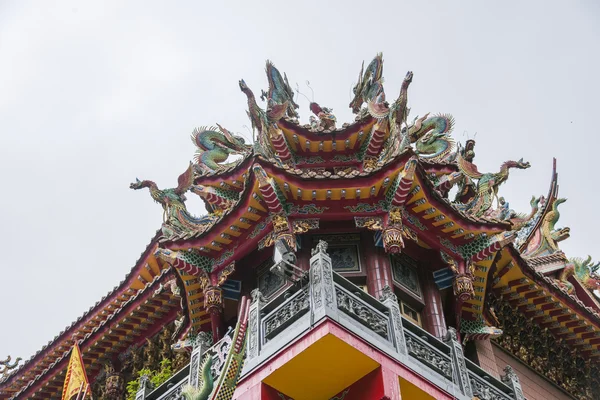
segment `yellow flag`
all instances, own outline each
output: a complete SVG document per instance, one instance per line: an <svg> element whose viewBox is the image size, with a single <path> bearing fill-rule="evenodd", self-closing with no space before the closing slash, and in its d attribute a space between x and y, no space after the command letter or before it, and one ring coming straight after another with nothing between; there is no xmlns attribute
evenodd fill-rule
<svg viewBox="0 0 600 400"><path fill-rule="evenodd" d="M62 400L71 400L73 396L79 395L80 390L85 390L89 388L89 384L79 347L76 342L72 350L71 355L63 388Z"/></svg>

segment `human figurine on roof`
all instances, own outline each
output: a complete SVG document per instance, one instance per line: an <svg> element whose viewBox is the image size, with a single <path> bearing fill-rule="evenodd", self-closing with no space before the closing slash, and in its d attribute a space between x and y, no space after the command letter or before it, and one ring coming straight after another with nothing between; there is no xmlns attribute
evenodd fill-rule
<svg viewBox="0 0 600 400"><path fill-rule="evenodd" d="M498 219L502 220L506 220L508 219L516 213L514 211L510 209L509 203L506 201L504 197L500 197L499 199L499 203L500 207L498 211Z"/></svg>
<svg viewBox="0 0 600 400"><path fill-rule="evenodd" d="M326 130L331 130L335 129L336 121L336 117L332 113L333 109L322 107L317 103L311 102L309 106L311 111L317 116L318 120L318 125L316 120L311 116L310 123L314 127L313 123L319 128Z"/></svg>

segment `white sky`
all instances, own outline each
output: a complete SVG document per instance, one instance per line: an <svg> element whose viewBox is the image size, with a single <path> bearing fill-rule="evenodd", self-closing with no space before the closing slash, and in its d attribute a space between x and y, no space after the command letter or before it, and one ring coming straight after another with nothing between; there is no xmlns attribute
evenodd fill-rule
<svg viewBox="0 0 600 400"><path fill-rule="evenodd" d="M387 98L394 100L407 69L415 74L409 93L410 118L429 112L452 113L457 121L454 137L461 141L477 133L476 162L482 172L496 172L503 160L525 158L533 168L513 171L500 192L517 211L528 212L531 195L547 194L553 156L558 158L560 194L569 198L559 224L571 227L572 237L561 245L569 256L600 255L596 247L598 189L596 185L598 139L600 7L596 1L571 1L487 2L378 2L320 1L286 2L240 1L236 2L74 1L0 1L0 180L1 188L0 360L9 354L27 359L122 280L160 225L162 212L146 192L134 192L127 187L136 177L155 180L160 187L176 187L177 176L185 170L195 150L188 138L194 127L218 123L247 137L246 97L239 91L238 80L243 77L256 94L267 87L263 62L269 57L294 85L311 81L317 103L334 109L340 123L354 119L347 105L363 59L368 63L378 51L383 51ZM300 97L302 121L308 121L308 102ZM199 215L203 211L199 201L191 200L188 207Z"/></svg>

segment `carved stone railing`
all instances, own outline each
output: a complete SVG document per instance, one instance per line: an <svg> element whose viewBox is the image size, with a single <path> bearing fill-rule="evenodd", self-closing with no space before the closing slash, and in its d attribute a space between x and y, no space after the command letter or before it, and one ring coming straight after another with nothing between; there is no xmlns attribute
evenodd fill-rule
<svg viewBox="0 0 600 400"><path fill-rule="evenodd" d="M405 338L409 356L414 358L440 374L445 378L449 380L453 380L453 368L450 353L450 348L446 345L436 340L432 342L439 346L435 346L430 344L427 336L422 334L420 336L412 331L405 330Z"/></svg>
<svg viewBox="0 0 600 400"><path fill-rule="evenodd" d="M263 341L266 342L284 330L299 318L308 312L310 308L309 303L310 300L309 295L308 288L302 288L302 289L291 295L288 300L281 304L270 312L268 316L264 318L262 322L264 335Z"/></svg>
<svg viewBox="0 0 600 400"><path fill-rule="evenodd" d="M192 345L193 347L190 362L187 366L173 375L169 379L154 390L149 389L144 378L140 379L140 388L136 395L136 400L183 400L182 390L188 385L198 388L201 383L201 372L202 361L205 357L209 356L213 358L210 372L214 379L221 371L232 343L233 331L229 330L226 334L220 341L211 346L212 339L209 334L202 333L198 335Z"/></svg>
<svg viewBox="0 0 600 400"><path fill-rule="evenodd" d="M508 370L501 382L464 357L462 347L453 328L448 328L447 337L442 341L401 316L398 300L390 287L383 288L380 298L376 299L331 269L331 260L326 252L326 244L320 243L311 258L308 279L297 282L268 303L257 289L253 290L248 322L246 361L241 375L243 379L293 342L305 334L322 321L327 319L335 322L456 398L465 400L477 397L482 400L524 400L519 381L512 370ZM146 396L135 400L153 400L178 399L180 382L197 385L202 355L209 351L213 354L213 368L219 369L219 354L225 354L231 343L231 334L227 336L211 348L207 342L194 349L188 370L189 378L174 377ZM158 390L170 384L169 390Z"/></svg>
<svg viewBox="0 0 600 400"><path fill-rule="evenodd" d="M326 251L326 244L320 243L312 254L308 279L294 284L276 298L267 303L256 289L253 294L253 301L250 309L247 358L242 376L246 376L324 319L334 321L355 334L457 398L470 399L476 396L483 400L495 400L524 399L514 394L521 389L516 379L516 389L512 380L499 381L464 357L462 346L458 341L454 329L449 328L445 341L440 340L401 316L398 300L390 288L383 289L380 299L376 299L332 270L331 261Z"/></svg>

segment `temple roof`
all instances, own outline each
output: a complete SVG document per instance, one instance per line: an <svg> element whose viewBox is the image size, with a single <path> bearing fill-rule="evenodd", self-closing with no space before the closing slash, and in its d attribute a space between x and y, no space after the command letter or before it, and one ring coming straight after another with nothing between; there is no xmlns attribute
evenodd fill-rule
<svg viewBox="0 0 600 400"><path fill-rule="evenodd" d="M125 353L151 336L164 325L165 320L172 320L180 308L180 299L167 290L156 291L162 285L166 285L169 280L176 279L177 275L169 265L154 256L159 235L157 233L123 281L87 311L0 383L0 399L8 399L23 395L41 397L59 392L62 387L71 348L75 341L79 343L88 375L91 379L100 371L106 357Z"/></svg>
<svg viewBox="0 0 600 400"><path fill-rule="evenodd" d="M160 189L150 180L132 182L131 189L149 188L151 197L163 207L164 223L124 281L0 384L0 399L12 398L16 393L29 393L61 385L68 351L76 339L80 341L88 373L98 373L103 353L124 351L155 331L153 326L132 322L141 311L157 325L180 309L180 298L167 290L156 291L174 279L183 284L182 297L189 329L202 330L209 321L202 303L204 286L223 283L233 271L237 261L254 250L272 246L277 237L289 238L319 227L319 221L353 220L357 228L369 229L380 235L386 252L400 252L405 238L439 254L456 277L468 275L473 282L472 292L460 303L462 320L494 322L489 297L501 297L591 358L600 354L600 308L591 291L597 275L591 260L568 259L557 244L569 236L569 228L554 228L559 216L558 179L555 161L548 196L533 198L530 212L518 215L498 193L510 174L530 167L524 160L504 162L497 173L481 173L475 164L474 139L458 145L451 135L455 120L447 114L425 115L408 123L408 89L414 74L407 73L398 98L391 104L386 101L382 83L383 59L379 54L362 73L350 105L356 115L355 121L338 126L332 110L311 102L311 124L300 124L290 85L270 79L266 108L261 108L243 79L239 87L248 98L248 112L256 139L251 145L221 126L196 128L191 136L196 147L195 160L180 177L176 188ZM185 202L188 191L203 198L209 213L198 217L188 212ZM271 62L266 69L276 70Z"/></svg>

